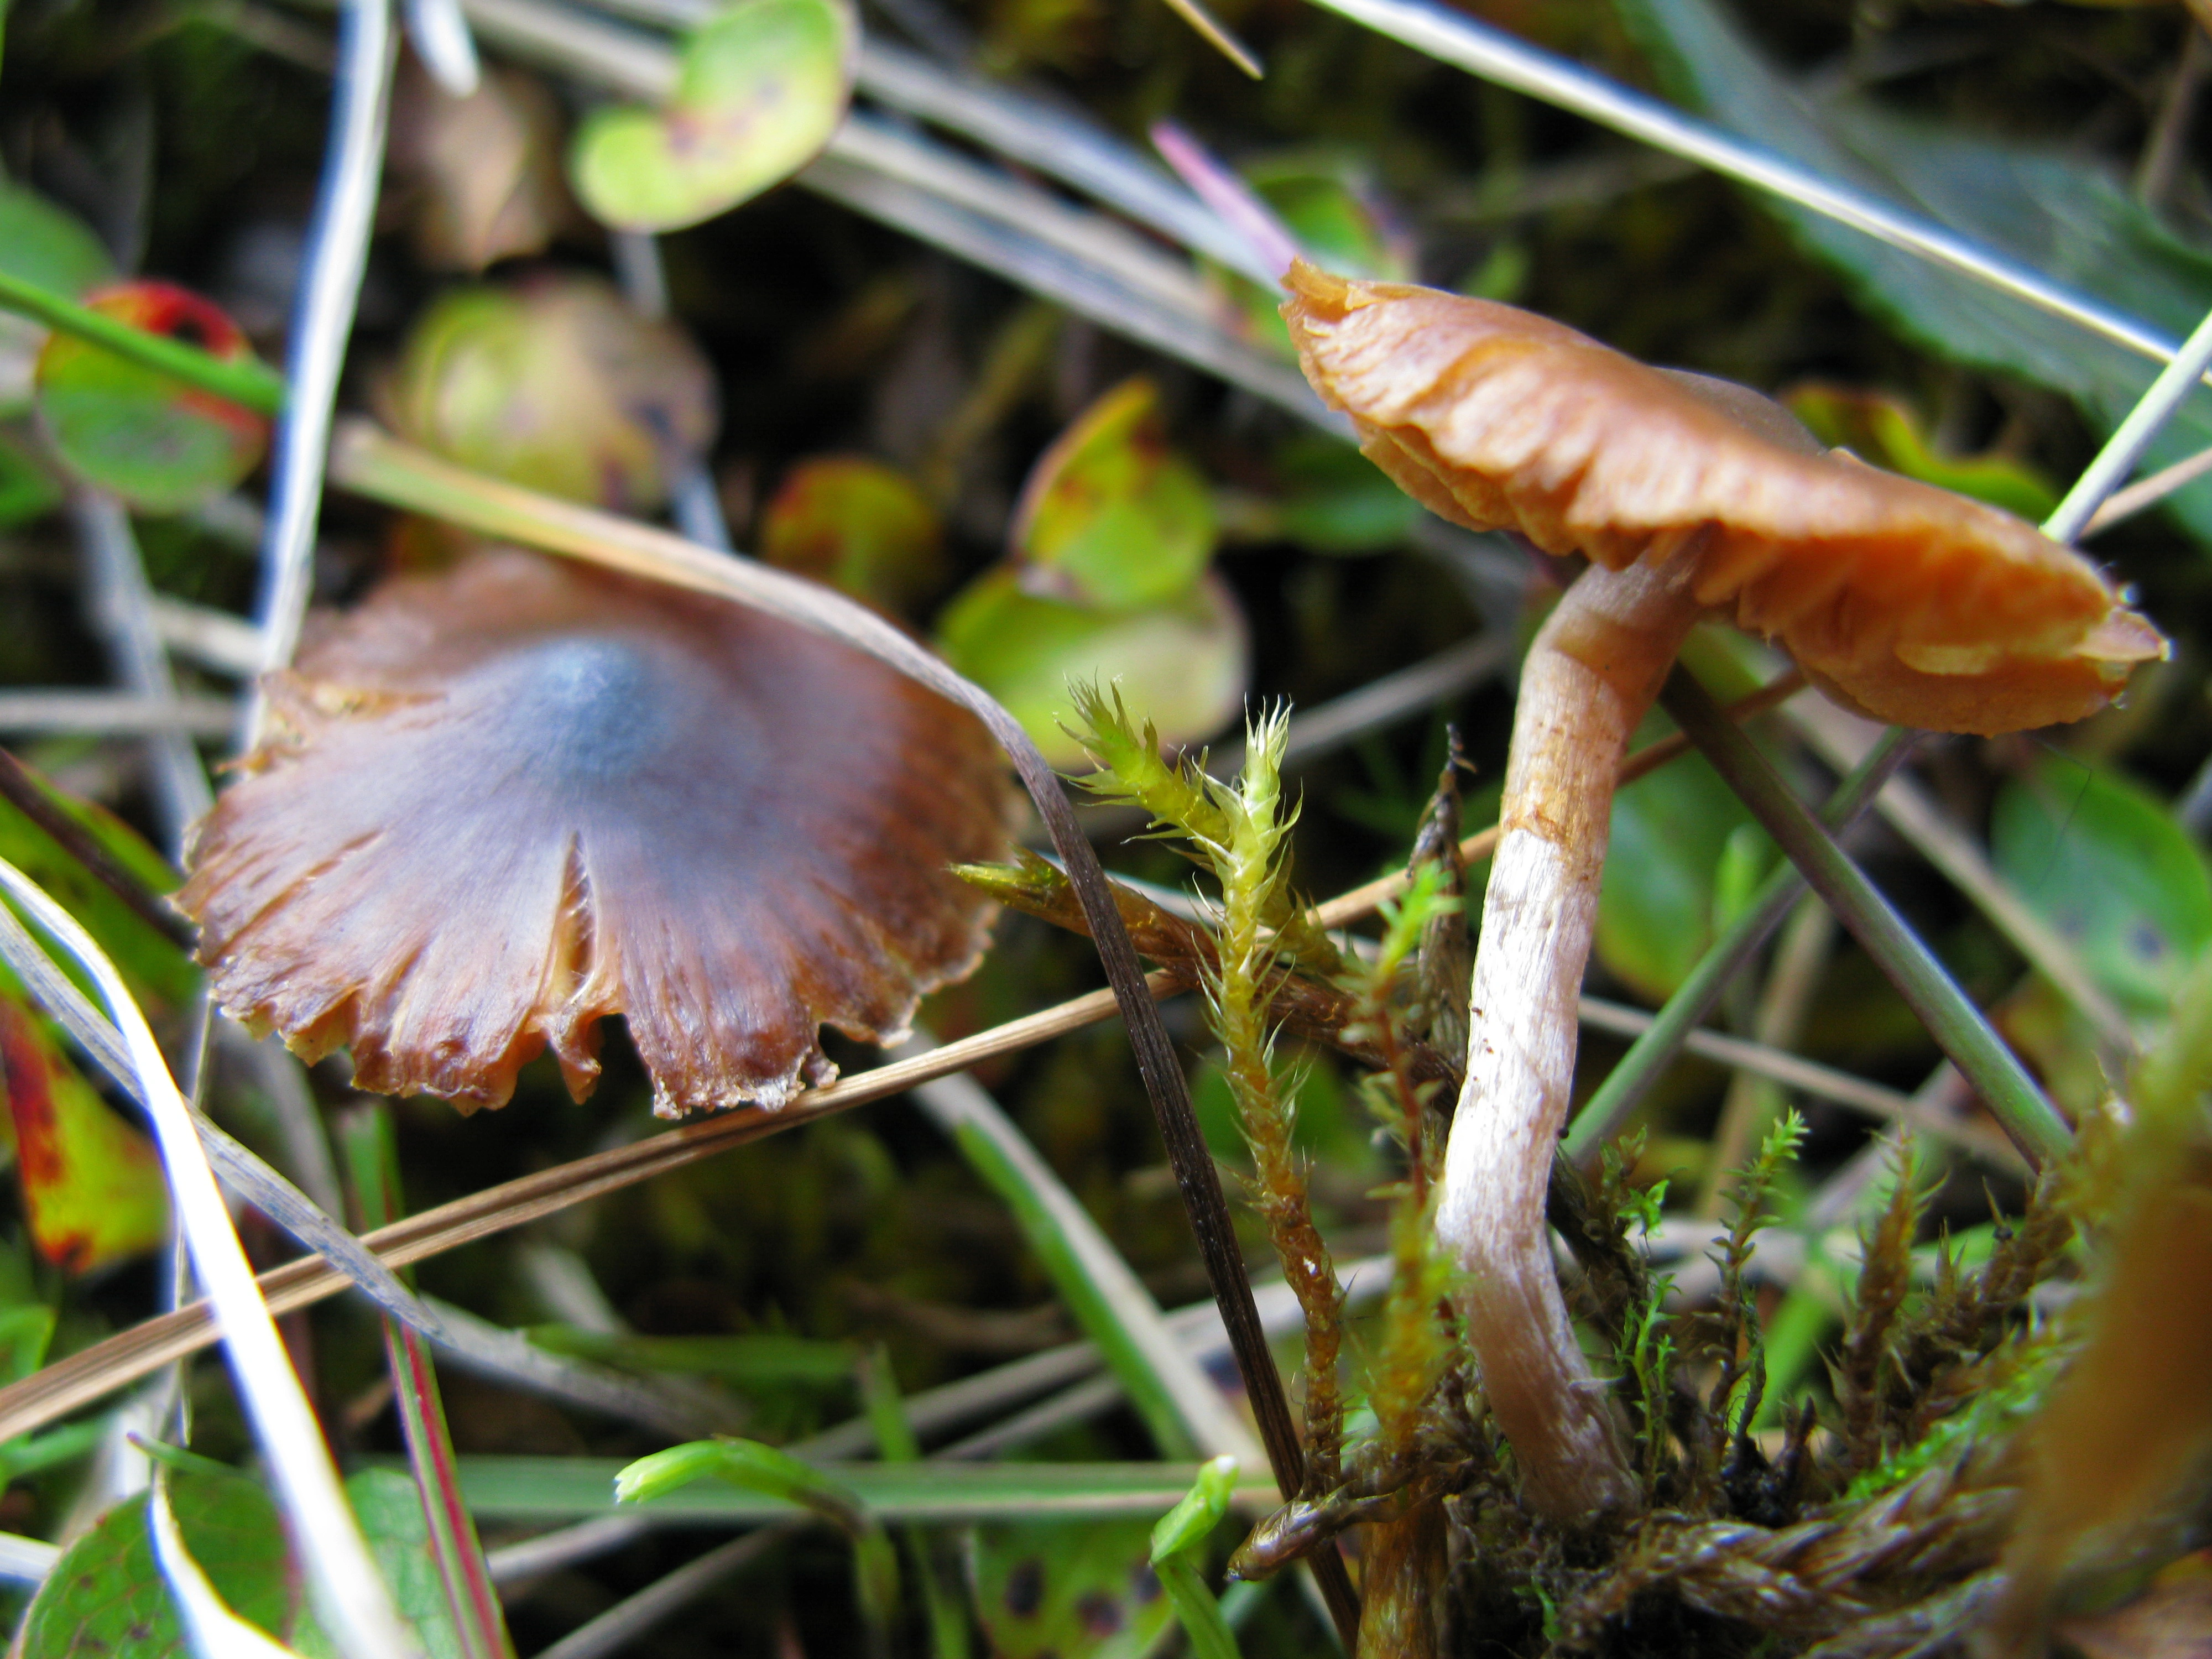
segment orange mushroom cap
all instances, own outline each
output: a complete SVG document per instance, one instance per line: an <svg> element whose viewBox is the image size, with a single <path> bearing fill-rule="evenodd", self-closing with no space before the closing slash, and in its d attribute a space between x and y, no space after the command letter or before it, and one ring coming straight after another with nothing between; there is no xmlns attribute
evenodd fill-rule
<svg viewBox="0 0 2212 1659"><path fill-rule="evenodd" d="M294 671L270 678L272 730L196 833L179 908L196 921L221 1006L313 1058L346 1045L362 1088L445 1095L470 1106L504 1103L521 1064L550 1046L579 1098L597 1080L598 1021L623 1014L663 1113L782 1103L836 1074L817 1040L822 1024L878 1043L901 1040L921 994L969 972L981 954L994 907L946 872L950 864L1000 855L1011 800L998 751L975 719L860 652L749 609L501 548L438 575L401 577L319 630Z"/></svg>
<svg viewBox="0 0 2212 1659"><path fill-rule="evenodd" d="M1408 285L1339 278L1299 263L1285 279L1292 296L1282 307L1307 377L1328 402L1352 415L1368 456L1432 512L1474 530L1516 529L1549 554L1578 552L1612 568L1682 556L1697 560L1690 592L1749 631L1780 641L1814 683L1844 705L1889 722L1986 735L2082 718L2111 701L2136 663L2164 656L2166 642L2090 562L2020 520L1987 506L1791 440L1790 416L1754 393L1650 368L1548 319L1496 303Z"/></svg>

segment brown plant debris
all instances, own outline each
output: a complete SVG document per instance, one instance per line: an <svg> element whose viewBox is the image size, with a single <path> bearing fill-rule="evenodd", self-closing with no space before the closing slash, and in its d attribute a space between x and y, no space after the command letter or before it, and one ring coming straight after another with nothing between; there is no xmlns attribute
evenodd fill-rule
<svg viewBox="0 0 2212 1659"><path fill-rule="evenodd" d="M324 620L294 671L270 678L270 730L195 836L179 908L201 925L200 954L225 1011L312 1057L349 1047L360 1087L447 1096L469 1108L504 1103L522 1064L549 1047L579 1098L597 1080L600 1019L623 1014L665 1115L754 1103L774 1107L836 1075L817 1040L823 1024L877 1043L901 1041L919 996L973 968L994 908L945 866L999 854L1006 842L1007 788L994 748L975 720L860 653L750 610L498 548L473 555L448 574L392 580L352 613Z"/></svg>

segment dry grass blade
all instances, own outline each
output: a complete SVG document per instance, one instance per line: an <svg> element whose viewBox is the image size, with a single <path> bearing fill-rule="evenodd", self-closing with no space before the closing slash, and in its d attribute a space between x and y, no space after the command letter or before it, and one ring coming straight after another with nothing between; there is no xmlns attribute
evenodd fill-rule
<svg viewBox="0 0 2212 1659"><path fill-rule="evenodd" d="M1222 25L1198 0L1168 0L1170 5L1197 33L1247 75L1256 80L1262 77L1265 70L1255 55Z"/></svg>
<svg viewBox="0 0 2212 1659"><path fill-rule="evenodd" d="M902 1092L912 1086L1098 1022L1117 1010L1112 993L1101 990L916 1057L861 1073L808 1094L781 1111L747 1110L708 1119L475 1194L364 1235L362 1240L389 1267L403 1267L693 1163L723 1151ZM217 1340L208 1305L199 1302L143 1322L0 1390L0 1440L41 1426ZM317 1257L307 1257L270 1270L258 1282L272 1312L283 1314L325 1300L353 1282ZM1165 989L1170 977L1156 974L1152 982Z"/></svg>

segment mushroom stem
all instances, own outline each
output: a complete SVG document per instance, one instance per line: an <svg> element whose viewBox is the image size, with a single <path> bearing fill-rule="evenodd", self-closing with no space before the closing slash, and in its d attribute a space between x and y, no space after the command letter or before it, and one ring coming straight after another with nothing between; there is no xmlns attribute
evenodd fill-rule
<svg viewBox="0 0 2212 1659"><path fill-rule="evenodd" d="M1594 565L1577 580L1536 636L1524 665L1472 986L1469 1064L1447 1149L1437 1227L1468 1278L1461 1307L1491 1408L1516 1453L1526 1502L1553 1523L1577 1526L1633 1504L1637 1494L1607 1402L1576 1340L1555 1273L1545 1225L1546 1184L1570 1101L1577 1035L1577 999L1595 925L1615 778L1628 744L1700 610L1688 590L1697 549L1681 546L1616 572Z"/></svg>

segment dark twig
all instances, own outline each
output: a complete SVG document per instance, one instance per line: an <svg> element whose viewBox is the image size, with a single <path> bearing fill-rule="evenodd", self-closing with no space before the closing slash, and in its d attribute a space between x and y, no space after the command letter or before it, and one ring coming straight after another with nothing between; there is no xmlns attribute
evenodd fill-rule
<svg viewBox="0 0 2212 1659"><path fill-rule="evenodd" d="M190 949L194 940L191 927L77 823L58 807L13 754L0 749L0 797L4 797L143 921L183 948Z"/></svg>

